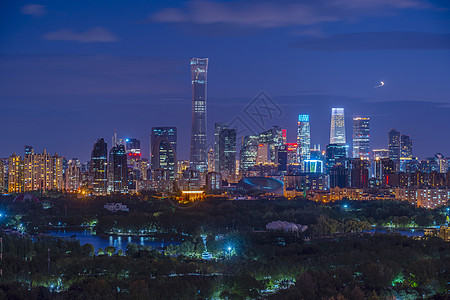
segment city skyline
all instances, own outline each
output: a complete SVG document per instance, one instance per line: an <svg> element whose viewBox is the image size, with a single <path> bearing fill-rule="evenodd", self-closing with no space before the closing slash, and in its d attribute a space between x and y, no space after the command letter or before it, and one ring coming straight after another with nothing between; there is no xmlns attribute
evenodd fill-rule
<svg viewBox="0 0 450 300"><path fill-rule="evenodd" d="M371 141L373 148L385 148L387 131L392 127L407 132L415 140L415 155L425 157L437 152L450 153L450 140L441 138L442 131L450 126L447 116L450 108L449 34L448 1L407 0L404 4L376 2L355 8L350 0L342 1L343 10L348 9L355 18L350 22L348 15L337 9L329 17L330 7L322 3L308 2L310 23L280 19L276 12L287 11L290 4L283 1L270 3L274 10L259 21L250 17L247 23L241 19L225 18L221 24L213 21L216 13L236 9L218 1L205 1L205 12L213 11L211 20L203 24L194 18L187 1L149 3L137 0L133 5L98 1L99 5L86 2L79 4L47 0L30 7L40 9L30 10L26 3L11 1L3 6L3 28L0 46L0 92L3 115L0 121L1 128L15 128L2 132L0 137L6 141L1 150L0 156L5 157L22 149L24 144L30 144L42 151L56 152L85 161L89 158L90 146L98 137L108 138L115 128L125 136L136 137L142 141L145 155L150 152L148 137L150 129L155 126L175 126L180 130L179 159L189 159L190 140L181 137L190 136L191 89L188 60L193 57L208 57L212 63L209 71L207 132L213 132L215 122L230 122L239 115L260 91L265 91L283 111L281 118L275 117L265 129L276 123L288 130L288 140L295 143L296 115L303 113L312 116L311 143L326 146L329 112L334 107L345 107L347 136L351 136L351 118L360 115L371 117ZM245 6L244 15L260 8L260 4L245 0L235 1ZM185 19L185 23L170 19L166 13L171 9ZM53 128L38 136L29 128L36 128ZM214 140L209 134L208 145ZM413 116L420 116L420 123ZM70 11L78 11L72 17Z"/></svg>

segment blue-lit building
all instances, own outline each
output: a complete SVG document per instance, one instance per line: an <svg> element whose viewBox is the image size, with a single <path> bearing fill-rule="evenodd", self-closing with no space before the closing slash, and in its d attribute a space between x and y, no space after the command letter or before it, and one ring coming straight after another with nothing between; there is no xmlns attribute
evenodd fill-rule
<svg viewBox="0 0 450 300"><path fill-rule="evenodd" d="M323 173L324 171L324 164L322 160L313 159L309 159L304 161L304 167L305 173Z"/></svg>
<svg viewBox="0 0 450 300"><path fill-rule="evenodd" d="M368 160L369 159L370 143L370 134L369 130L370 118L364 117L354 117L353 120L353 158L360 158Z"/></svg>
<svg viewBox="0 0 450 300"><path fill-rule="evenodd" d="M251 193L255 192L262 193L283 194L283 182L273 178L267 177L245 177L240 180L237 185L236 189L244 193Z"/></svg>
<svg viewBox="0 0 450 300"><path fill-rule="evenodd" d="M310 128L309 115L305 114L298 115L298 117L297 143L299 151L299 159L298 164L299 162L302 166L304 161L310 159Z"/></svg>

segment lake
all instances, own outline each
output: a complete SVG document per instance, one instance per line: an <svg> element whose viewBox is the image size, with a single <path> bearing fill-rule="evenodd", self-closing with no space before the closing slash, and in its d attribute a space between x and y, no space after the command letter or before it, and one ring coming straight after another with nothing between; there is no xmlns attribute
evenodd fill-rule
<svg viewBox="0 0 450 300"><path fill-rule="evenodd" d="M365 232L369 233L396 233L410 237L423 237L424 235L424 230L420 229L392 229L388 232L388 230L386 229L373 229Z"/></svg>
<svg viewBox="0 0 450 300"><path fill-rule="evenodd" d="M92 235L91 230L55 230L47 232L48 235L56 237L68 238L74 236L78 241L79 239L81 245L88 243L92 244L97 252L99 248L105 249L108 246L113 246L116 250L121 250L125 251L128 243L134 243L140 245L150 246L155 248L159 248L164 247L171 244L178 244L181 242L174 240L156 240L152 237L119 236Z"/></svg>

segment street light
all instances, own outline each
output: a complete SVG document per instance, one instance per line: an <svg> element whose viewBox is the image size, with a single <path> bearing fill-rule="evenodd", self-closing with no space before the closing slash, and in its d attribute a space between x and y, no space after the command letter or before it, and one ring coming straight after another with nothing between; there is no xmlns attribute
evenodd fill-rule
<svg viewBox="0 0 450 300"><path fill-rule="evenodd" d="M229 253L229 260L231 257L231 253L232 247L230 246L228 246L227 249Z"/></svg>

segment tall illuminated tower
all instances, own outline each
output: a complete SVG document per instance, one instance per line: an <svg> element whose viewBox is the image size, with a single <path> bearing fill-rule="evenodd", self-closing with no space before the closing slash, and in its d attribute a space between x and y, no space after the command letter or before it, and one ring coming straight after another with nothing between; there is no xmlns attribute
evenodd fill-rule
<svg viewBox="0 0 450 300"><path fill-rule="evenodd" d="M92 179L92 183L93 191L94 195L103 195L107 193L107 185L108 181L107 174L107 144L102 137L94 144L91 156L90 171L90 175Z"/></svg>
<svg viewBox="0 0 450 300"><path fill-rule="evenodd" d="M401 136L400 132L395 129L391 129L388 134L388 140L389 158L395 162L397 171L399 168L401 153Z"/></svg>
<svg viewBox="0 0 450 300"><path fill-rule="evenodd" d="M353 158L369 159L369 126L370 118L358 117L354 117L353 120Z"/></svg>
<svg viewBox="0 0 450 300"><path fill-rule="evenodd" d="M330 137L330 144L344 145L346 144L345 129L344 112L344 108L332 108L331 124Z"/></svg>
<svg viewBox="0 0 450 300"><path fill-rule="evenodd" d="M310 159L310 130L309 115L305 114L301 114L298 118L298 122L297 141L299 152L299 161L303 167L303 161Z"/></svg>
<svg viewBox="0 0 450 300"><path fill-rule="evenodd" d="M192 58L190 62L191 66L192 92L192 112L191 135L190 165L194 169L200 171L207 171L207 125L206 121L207 107L207 76L208 58L201 59L199 58Z"/></svg>

